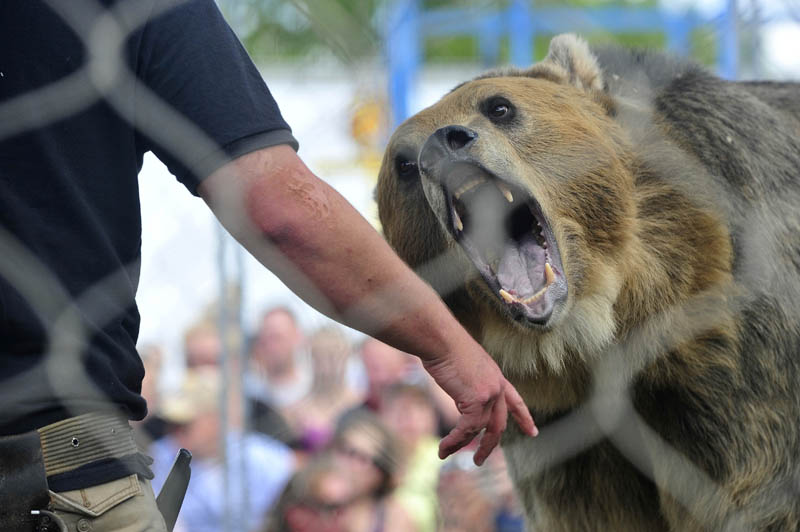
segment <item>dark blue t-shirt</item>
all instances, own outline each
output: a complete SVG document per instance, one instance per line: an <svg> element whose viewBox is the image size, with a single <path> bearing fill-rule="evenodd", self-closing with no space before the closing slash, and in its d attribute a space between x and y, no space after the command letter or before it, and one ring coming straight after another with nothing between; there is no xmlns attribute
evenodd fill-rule
<svg viewBox="0 0 800 532"><path fill-rule="evenodd" d="M153 151L193 194L202 179L225 162L220 153L232 158L269 145L297 144L258 72L212 0L190 0L165 9L166 0L105 1L104 7L119 8L114 16L128 36L121 50L126 69L119 75L106 62L115 32L93 24L95 14L78 9L84 2L57 0L55 11L39 0L0 2L0 435L28 431L70 416L112 408L135 420L143 418L147 410L140 392L143 368L135 347L140 320L135 301L139 272L141 229L137 176L146 151ZM80 38L98 38L103 45L91 54ZM175 129L171 128L174 112L194 127ZM136 16L145 18L134 28L124 28Z"/></svg>

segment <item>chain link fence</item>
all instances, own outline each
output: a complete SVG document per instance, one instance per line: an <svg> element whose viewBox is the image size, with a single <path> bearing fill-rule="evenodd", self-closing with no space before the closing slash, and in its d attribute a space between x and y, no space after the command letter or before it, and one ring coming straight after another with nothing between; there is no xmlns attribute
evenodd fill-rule
<svg viewBox="0 0 800 532"><path fill-rule="evenodd" d="M702 508L716 505L714 501L732 496L648 426L634 408L630 396L631 383L644 365L699 333L712 328L749 300L747 294L733 298L730 286L720 286L649 320L642 328L629 334L624 345L611 346L593 368L594 395L584 406L553 423L540 436L539 452L517 476L531 476L573 457L606 438L644 475L651 475L648 453L658 453L669 464L666 491L710 529L718 526ZM180 0L150 2L122 1L109 10L95 0L48 1L44 2L65 21L86 46L85 64L59 81L0 102L0 141L64 119L101 101L200 176L228 162L217 145L195 125L140 82L123 57L127 37L146 22L184 3ZM43 364L5 384L22 396L32 380L46 382L60 398L91 394L100 402L106 398L83 370L83 355L89 341L86 320L98 327L120 318L119 310L108 303L108 295L121 292L142 267L145 280L152 265L133 263L99 280L77 298L70 295L56 276L16 236L0 225L0 275L21 294L47 327L49 350ZM362 81L375 89L374 73L389 86L389 75L375 55L365 61L373 63L367 69L350 41L340 41L341 34L358 32L358 46L372 45L379 54L391 15L389 3L376 11L369 23L378 27L364 28L363 16L352 13L335 2L272 1L285 25L307 25L334 59L335 84L355 71L354 91ZM794 50L800 42L799 7L796 2L754 1L736 4L744 74L790 77L799 75L800 65L780 49ZM223 232L201 222L196 227L208 227L210 234L194 257L207 261L206 270L216 271L219 294L219 326L221 338L243 336L255 309L266 305L269 300L256 295L241 249ZM441 88L463 82L462 73L481 69L472 63L453 74L452 66L442 68L448 80L429 82L438 75L423 68L420 95L408 105L411 112L427 104ZM225 341L221 362L225 384L244 380L234 373L247 367L247 352L243 343ZM753 218L753 230L742 246L750 251L753 271L772 272L761 252L770 236L759 233L758 213L741 213ZM258 2L220 2L233 24L247 38L251 11L259 8ZM220 403L224 426L228 424L227 395L243 392L240 386L223 387ZM420 267L420 273L436 271L454 257L445 254ZM766 276L763 282L795 293L799 287ZM234 509L228 511L225 530L242 530ZM155 308L160 302L144 282L139 294ZM745 519L734 516L726 524L726 530L747 530ZM462 287L463 279L452 279L451 286L436 286L443 296ZM370 190L369 180L344 183L346 190ZM129 103L130 89L134 87L142 107L134 112ZM313 135L313 126L294 130L303 146L305 134ZM625 352L639 352L639 367L632 367ZM280 93L276 97L291 126L293 110L283 105ZM368 194L359 196L360 209L369 216ZM309 104L310 114L331 112L315 102ZM145 243L155 228L145 220ZM350 168L346 163L331 174L347 174ZM214 154L198 164L196 153ZM181 294L173 296L174 308L181 308ZM296 272L294 282L312 286ZM0 51L0 86L4 76ZM314 153L305 153L314 168ZM799 496L794 485L790 496ZM781 42L793 34L793 42ZM387 109L390 97L383 95ZM292 270L288 262L281 269Z"/></svg>

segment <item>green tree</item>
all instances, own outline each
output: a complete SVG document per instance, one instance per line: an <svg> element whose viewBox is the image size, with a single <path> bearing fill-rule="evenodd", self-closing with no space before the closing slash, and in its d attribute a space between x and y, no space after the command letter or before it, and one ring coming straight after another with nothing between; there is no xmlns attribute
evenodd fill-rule
<svg viewBox="0 0 800 532"><path fill-rule="evenodd" d="M348 64L379 56L382 50L382 39L388 6L394 0L218 0L225 14L254 58L259 62L334 57ZM443 63L480 61L479 39L471 34L458 36L427 38L423 47L425 61ZM616 42L624 45L660 48L666 45L665 35L661 32L614 34L600 28L584 36L592 43ZM659 0L529 0L531 7L573 7L589 9L608 6L655 7ZM427 10L457 7L474 11L506 8L511 0L419 0L422 8ZM716 55L713 34L710 30L701 30L692 35L692 54L705 63L712 63ZM538 60L542 58L552 35L536 35L533 57ZM499 59L501 63L508 61L508 37L501 37Z"/></svg>
<svg viewBox="0 0 800 532"><path fill-rule="evenodd" d="M218 0L223 12L231 23L251 55L258 61L269 61L323 56L332 54L347 62L380 53L380 38L374 20L377 9L386 0Z"/></svg>

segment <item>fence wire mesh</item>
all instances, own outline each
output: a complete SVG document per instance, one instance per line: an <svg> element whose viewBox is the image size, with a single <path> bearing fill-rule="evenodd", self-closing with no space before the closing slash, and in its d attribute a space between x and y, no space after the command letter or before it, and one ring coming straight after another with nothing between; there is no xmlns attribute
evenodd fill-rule
<svg viewBox="0 0 800 532"><path fill-rule="evenodd" d="M752 294L737 293L734 285L724 285L694 296L691 300L649 319L622 343L609 346L592 358L593 396L580 408L549 425L541 434L536 456L518 458L526 450L509 445L503 452L516 457L516 477L534 477L546 469L570 459L603 440L609 441L642 475L649 476L708 529L750 530L745 512L721 517L705 509L730 505L717 502L734 496L650 427L636 411L631 400L631 385L644 366L700 333L714 328L750 301ZM153 139L199 176L229 163L222 150L198 127L143 84L130 69L124 55L127 37L147 22L191 0L165 0L156 2L120 1L108 9L93 0L43 0L84 42L86 62L78 69L54 83L0 102L0 142L59 121L102 101L142 134ZM31 306L48 331L48 352L43 363L5 382L11 396L26 397L30 386L44 382L65 402L76 396L108 400L84 370L84 354L90 338L86 323L98 327L122 317L112 295L125 292L141 268L148 279L148 264L132 263L100 280L78 297L70 295L59 280L17 236L0 225L0 274ZM376 59L390 30L391 8L401 3L370 2L370 16L334 0L320 2L255 0L244 2L219 2L233 25L251 47L264 46L264 33L257 30L265 20L313 40L315 45L297 62L307 61L305 68L316 69L321 56L334 84L352 75L355 90L367 83L375 90L374 74L383 81L389 76ZM218 274L218 333L222 339L220 409L223 426L245 424L249 414L230 407L230 397L244 394L249 351L243 340L248 335L246 311L271 299L250 294L252 273L247 274L241 250L221 230L215 240L218 255L205 251ZM800 41L800 6L797 2L753 1L736 4L743 76L796 77L799 65L776 51L795 48ZM692 176L703 170L693 167L669 144L659 156L659 164L677 164L692 197L704 198L717 210L745 219L750 230L740 244L751 272L770 291L793 295L793 301L800 301L795 280L780 279L769 258L774 235L762 233L768 225L759 222L768 212L734 213L710 190L694 190ZM235 464L224 458L231 439L220 436L225 516L219 526L221 530L247 530L260 520L247 515L252 486L243 481L248 465L243 452ZM410 109L418 109L440 95L437 91L462 81L481 68L473 64L422 68L422 85L410 99ZM291 286L303 286L329 315L345 318L375 307L375 301L400 300L391 293L372 293L354 307L337 312L288 259L277 259L282 277ZM416 268L424 278L446 268L458 251L452 250ZM304 131L313 136L313 121L324 120L330 108L311 102L312 124L295 130L302 147ZM464 279L450 278L435 287L444 297L463 287ZM657 453L671 474L654 479L649 456ZM776 501L798 497L798 478L781 493L774 494ZM376 331L405 309L393 309L372 324ZM472 468L453 459L451 469L479 476ZM482 482L490 492L505 481L490 476ZM356 180L343 186L370 190L373 184ZM344 162L331 173L347 173L357 162ZM292 109L284 107L279 93L277 99L292 126ZM135 90L139 108L130 107L131 91ZM440 529L458 530L442 518ZM198 152L212 155L198 163ZM635 365L626 353L638 352ZM0 88L4 77L0 50ZM710 1L709 11L723 7ZM388 109L388 94L379 101ZM275 257L282 256L276 248L268 252ZM148 299L146 281L140 289ZM597 34L606 34L606 28L596 27ZM232 478L243 484L234 489ZM386 142L385 130L378 144Z"/></svg>

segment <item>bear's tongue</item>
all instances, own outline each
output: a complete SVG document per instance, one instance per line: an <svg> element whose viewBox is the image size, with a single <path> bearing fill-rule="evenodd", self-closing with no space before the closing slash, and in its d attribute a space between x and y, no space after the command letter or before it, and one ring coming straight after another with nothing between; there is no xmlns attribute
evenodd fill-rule
<svg viewBox="0 0 800 532"><path fill-rule="evenodd" d="M536 294L546 283L545 272L545 266L546 258L544 249L539 246L532 234L522 236L519 241L507 241L497 268L497 278L501 288L516 298L523 300Z"/></svg>

